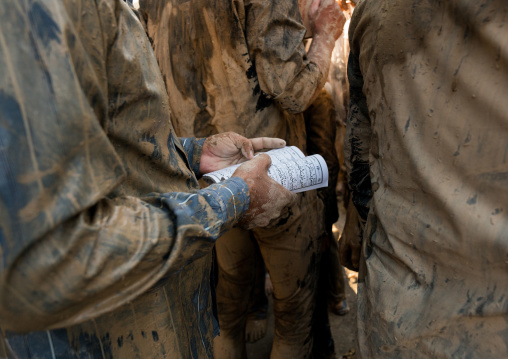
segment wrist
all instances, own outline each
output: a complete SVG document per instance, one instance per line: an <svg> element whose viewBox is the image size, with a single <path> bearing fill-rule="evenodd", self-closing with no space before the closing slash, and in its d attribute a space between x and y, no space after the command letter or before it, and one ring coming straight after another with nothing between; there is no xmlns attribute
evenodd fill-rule
<svg viewBox="0 0 508 359"><path fill-rule="evenodd" d="M250 203L250 198L249 189L245 181L239 177L232 177L220 183L211 185L208 187L199 191L203 194L206 194L215 199L215 204L212 205L220 223L220 230L221 234L230 229L239 222L240 219L243 218L249 207Z"/></svg>
<svg viewBox="0 0 508 359"><path fill-rule="evenodd" d="M206 138L189 138L181 137L179 139L186 154L189 161L189 164L196 177L198 178L202 175L200 173L201 161L203 146Z"/></svg>
<svg viewBox="0 0 508 359"><path fill-rule="evenodd" d="M317 35L313 40L309 51L308 56L309 61L314 63L319 69L322 74L327 74L333 49L335 44L336 43L330 39L333 39L326 35Z"/></svg>
<svg viewBox="0 0 508 359"><path fill-rule="evenodd" d="M335 38L333 33L320 30L322 31L314 32L314 35L312 39L312 43L316 45L320 45L320 46L325 48L332 52L335 45Z"/></svg>

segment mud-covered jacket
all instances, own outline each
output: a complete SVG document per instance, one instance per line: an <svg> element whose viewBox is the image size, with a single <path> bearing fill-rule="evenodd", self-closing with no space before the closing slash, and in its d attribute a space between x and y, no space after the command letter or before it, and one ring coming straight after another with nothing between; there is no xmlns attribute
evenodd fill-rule
<svg viewBox="0 0 508 359"><path fill-rule="evenodd" d="M168 100L163 81L149 42L139 21L121 0L73 0L29 1L7 0L0 7L0 336L0 357L103 357L134 358L211 356L212 326L210 291L210 252L216 238L236 223L249 205L246 182L238 178L200 190L196 179L203 140L176 138L170 120ZM33 332L25 336L13 332Z"/></svg>
<svg viewBox="0 0 508 359"><path fill-rule="evenodd" d="M273 1L257 0L234 1L230 0L211 1L199 0L186 1L176 0L156 0L152 1L140 1L140 12L146 20L149 35L170 96L170 104L177 134L183 136L205 136L226 131L235 131L250 138L265 136L283 138L290 144L305 149L305 127L303 117L300 113L307 107L323 75L317 66L307 58L303 42L305 30L296 0Z"/></svg>
<svg viewBox="0 0 508 359"><path fill-rule="evenodd" d="M384 0L365 0L355 9L350 29L351 56L349 61L350 107L345 154L354 201L367 224L363 238L364 261L360 266L360 279L358 295L359 321L359 356L364 358L508 358L508 85L508 4L503 0L481 2L465 0L431 1Z"/></svg>

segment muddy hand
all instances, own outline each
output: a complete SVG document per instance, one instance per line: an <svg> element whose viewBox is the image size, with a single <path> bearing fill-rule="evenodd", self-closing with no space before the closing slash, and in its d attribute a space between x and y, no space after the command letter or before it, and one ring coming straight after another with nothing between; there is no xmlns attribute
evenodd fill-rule
<svg viewBox="0 0 508 359"><path fill-rule="evenodd" d="M296 203L297 196L286 189L268 176L267 171L271 164L271 160L268 155L262 154L242 165L234 172L233 177L240 177L246 182L250 193L250 203L248 211L239 223L242 228L249 229L257 227L266 227L275 224L280 217L288 214L288 208Z"/></svg>
<svg viewBox="0 0 508 359"><path fill-rule="evenodd" d="M200 163L200 173L204 174L244 162L254 157L254 152L266 149L274 149L284 147L286 143L283 139L265 137L259 138L248 139L234 132L226 132L220 134L214 135L207 138L204 143Z"/></svg>
<svg viewBox="0 0 508 359"><path fill-rule="evenodd" d="M337 40L342 33L346 19L342 12L338 3L333 0L313 0L313 1L309 9L309 19L313 32L315 36L329 36L333 38L333 41Z"/></svg>

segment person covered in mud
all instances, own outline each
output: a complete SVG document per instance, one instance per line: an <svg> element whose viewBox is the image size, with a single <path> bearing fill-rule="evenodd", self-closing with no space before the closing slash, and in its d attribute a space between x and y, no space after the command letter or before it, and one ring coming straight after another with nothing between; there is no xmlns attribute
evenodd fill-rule
<svg viewBox="0 0 508 359"><path fill-rule="evenodd" d="M297 197L267 177L270 157L261 155L239 167L230 180L199 190L197 178L205 173L252 158L255 151L285 146L284 140L264 137L250 140L231 132L200 139L176 137L171 123L167 93L151 47L139 20L122 0L53 1L50 6L41 2L6 0L0 10L0 201L0 358L71 358L83 356L97 358L197 358L212 357L212 339L218 329L213 314L211 278L212 248L216 239L236 224L247 228L269 225L295 203Z"/></svg>
<svg viewBox="0 0 508 359"><path fill-rule="evenodd" d="M303 8L309 9L302 18L298 0L271 1L249 0L236 2L228 1L194 1L159 0L155 1L140 1L140 13L146 21L146 29L154 49L170 98L170 107L174 116L176 133L183 136L206 136L228 130L237 132L247 137L271 136L281 138L305 151L306 146L305 123L302 112L315 100L326 80L334 43L340 34L345 20L337 3L330 0L303 1ZM298 195L298 204L290 208L290 217L271 230L256 228L250 233L239 229L220 238L216 245L218 259L219 277L217 289L221 335L216 338L214 352L217 358L245 356L245 327L249 299L255 275L254 262L255 245L251 236L256 240L273 284L275 331L271 357L276 358L298 358L309 357L312 349L312 326L321 249L320 238L324 231L321 219L323 207L314 190ZM304 21L309 23L313 38L312 45L307 53L303 41L307 32Z"/></svg>
<svg viewBox="0 0 508 359"><path fill-rule="evenodd" d="M321 256L320 273L317 288L314 334L314 345L313 358L329 358L334 357L334 343L331 333L328 312L338 315L346 315L349 310L347 305L345 289L344 270L341 265L339 259L338 243L333 234L332 226L339 218L337 193L336 189L340 165L335 144L337 129L335 119L335 106L332 98L324 88L317 98L304 113L307 136L307 149L309 154L320 154L326 162L328 169L328 186L317 190L318 196L323 202L325 208L322 220L324 224L325 232L321 239Z"/></svg>
<svg viewBox="0 0 508 359"><path fill-rule="evenodd" d="M351 51L348 72L351 102L347 128L346 157L353 200L365 224L360 257L357 250L359 243L350 243L342 249L351 256L351 264L355 265L359 256L358 310L358 349L360 358L508 358L508 141L508 51L508 4L503 0L484 2L464 0L436 2L393 0L366 0L360 2L353 15L350 28Z"/></svg>

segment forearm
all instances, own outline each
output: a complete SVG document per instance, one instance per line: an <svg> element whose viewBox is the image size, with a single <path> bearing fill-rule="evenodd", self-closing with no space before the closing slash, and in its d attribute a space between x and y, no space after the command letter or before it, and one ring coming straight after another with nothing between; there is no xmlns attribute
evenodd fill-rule
<svg viewBox="0 0 508 359"><path fill-rule="evenodd" d="M313 84L307 86L307 91L304 96L299 95L301 102L306 104L304 108L310 105L318 95L327 80L331 57L335 42L342 32L345 19L337 3L332 0L327 1L313 2L308 10L308 15L314 35L307 57L311 64L315 65L319 74L315 82L305 81Z"/></svg>
<svg viewBox="0 0 508 359"><path fill-rule="evenodd" d="M319 93L324 86L328 77L329 70L331 61L331 57L335 44L334 38L327 34L321 35L318 34L313 38L308 54L309 61L315 64L319 70L321 77L320 77L310 101L311 104L318 97Z"/></svg>
<svg viewBox="0 0 508 359"><path fill-rule="evenodd" d="M302 112L310 106L318 96L325 84L327 79L330 65L332 52L335 44L333 37L328 34L317 34L312 40L311 45L307 54L307 63L286 87L281 94L274 98L281 106L289 112L294 113Z"/></svg>
<svg viewBox="0 0 508 359"><path fill-rule="evenodd" d="M311 103L316 90L322 88L326 79L320 64L313 62L307 55L303 41L306 30L303 24L298 5L298 1L294 0L287 2L255 0L250 0L245 3L248 10L246 18L246 38L248 42L250 56L254 65L260 88L264 93L275 100L281 107L289 112L296 113L303 112Z"/></svg>
<svg viewBox="0 0 508 359"><path fill-rule="evenodd" d="M179 270L188 263L208 252L217 238L239 221L249 206L248 189L244 181L236 178L194 193L169 193L140 199L129 197L102 200L94 206L56 227L52 231L37 239L2 271L0 278L0 318L3 328L14 331L28 331L67 326L95 317L123 305L147 290L165 275Z"/></svg>

